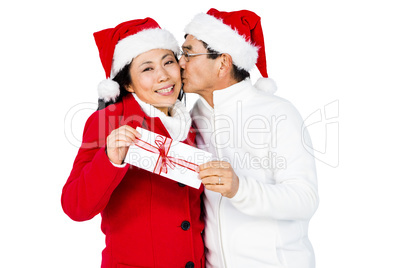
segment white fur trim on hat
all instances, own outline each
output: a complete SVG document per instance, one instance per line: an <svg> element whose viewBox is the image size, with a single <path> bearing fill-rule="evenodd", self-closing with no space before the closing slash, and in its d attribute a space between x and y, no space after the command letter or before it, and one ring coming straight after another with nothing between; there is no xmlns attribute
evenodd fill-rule
<svg viewBox="0 0 402 268"><path fill-rule="evenodd" d="M258 58L258 50L259 48L247 42L245 38L229 26L225 24L220 20L212 16L202 13L195 16L191 22L185 27L185 33L192 35L198 39L207 43L210 48L221 53L226 53L230 54L235 65L240 68L249 71L255 66Z"/></svg>
<svg viewBox="0 0 402 268"><path fill-rule="evenodd" d="M129 36L123 39L118 42L115 48L112 65L111 72L112 79L123 67L131 62L133 58L147 51L154 49L168 49L173 51L177 55L181 52L177 41L173 35L166 30L158 28L154 28L141 31L136 34Z"/></svg>
<svg viewBox="0 0 402 268"><path fill-rule="evenodd" d="M273 94L276 92L277 88L276 84L274 80L270 78L259 78L255 84L254 83L254 87L260 90L268 93Z"/></svg>
<svg viewBox="0 0 402 268"><path fill-rule="evenodd" d="M98 88L98 93L99 99L101 99L105 101L106 102L112 101L114 102L120 94L119 84L111 79L109 78L104 80L103 80L99 83Z"/></svg>

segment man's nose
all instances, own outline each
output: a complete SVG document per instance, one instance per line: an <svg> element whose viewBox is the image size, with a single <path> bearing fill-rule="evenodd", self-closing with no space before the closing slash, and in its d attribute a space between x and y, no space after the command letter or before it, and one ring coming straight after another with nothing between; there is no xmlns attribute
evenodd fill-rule
<svg viewBox="0 0 402 268"><path fill-rule="evenodd" d="M185 69L185 66L186 62L183 55L182 55L179 60L179 66L183 69Z"/></svg>

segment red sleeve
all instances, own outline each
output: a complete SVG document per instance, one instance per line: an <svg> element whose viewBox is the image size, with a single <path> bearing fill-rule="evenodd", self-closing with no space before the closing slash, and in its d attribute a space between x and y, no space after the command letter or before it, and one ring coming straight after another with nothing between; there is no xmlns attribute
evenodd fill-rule
<svg viewBox="0 0 402 268"><path fill-rule="evenodd" d="M107 205L114 190L119 184L127 172L129 165L123 168L115 167L108 158L105 151L105 141L108 134L114 129L118 127L118 122L111 122L106 118L115 118L110 116L106 116L105 111L100 112L96 111L88 120L85 126L83 137L83 141L77 155L70 175L66 183L63 188L61 201L64 212L72 219L78 221L89 220L102 211Z"/></svg>

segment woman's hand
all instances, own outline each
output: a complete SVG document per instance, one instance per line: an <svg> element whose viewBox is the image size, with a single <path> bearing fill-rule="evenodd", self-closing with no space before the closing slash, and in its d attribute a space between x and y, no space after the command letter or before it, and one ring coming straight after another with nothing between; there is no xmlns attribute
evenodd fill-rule
<svg viewBox="0 0 402 268"><path fill-rule="evenodd" d="M199 174L203 184L204 184L205 188L212 191L221 193L225 197L230 198L234 197L238 190L239 184L239 180L233 169L230 164L230 163L222 161L212 161L204 164L200 165L200 172Z"/></svg>
<svg viewBox="0 0 402 268"><path fill-rule="evenodd" d="M128 125L124 125L112 131L107 138L106 148L108 159L113 163L118 165L122 164L126 156L129 146L135 143L136 138L140 138L141 134L136 130Z"/></svg>

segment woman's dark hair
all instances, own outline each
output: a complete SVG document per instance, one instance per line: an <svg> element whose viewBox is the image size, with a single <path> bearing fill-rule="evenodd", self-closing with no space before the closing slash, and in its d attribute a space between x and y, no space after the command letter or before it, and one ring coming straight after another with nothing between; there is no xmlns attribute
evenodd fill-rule
<svg viewBox="0 0 402 268"><path fill-rule="evenodd" d="M247 78L250 78L250 73L247 71L238 67L234 64L233 63L232 76L237 82L240 82ZM208 54L207 57L207 58L211 59L215 59L219 57L222 54L208 47L208 44L203 41L200 42L202 42L204 47L206 48L208 53L213 53L215 54Z"/></svg>

